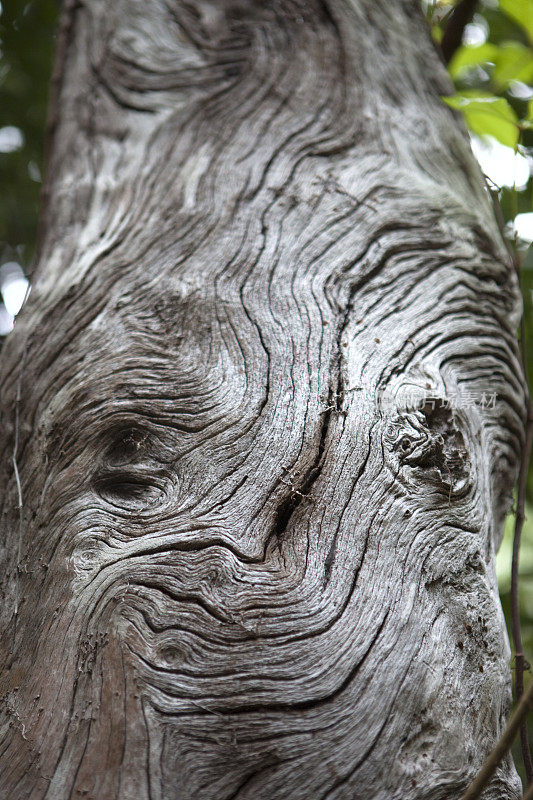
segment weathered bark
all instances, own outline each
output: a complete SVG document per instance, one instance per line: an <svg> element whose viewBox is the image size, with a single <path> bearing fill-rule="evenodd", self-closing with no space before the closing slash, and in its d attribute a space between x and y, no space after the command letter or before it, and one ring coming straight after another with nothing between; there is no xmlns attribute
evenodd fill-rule
<svg viewBox="0 0 533 800"><path fill-rule="evenodd" d="M498 736L510 707L509 654L492 562L513 485L523 426L523 395L516 350L517 286L465 134L439 96L450 88L414 0L92 0L74 4L67 19L40 258L30 300L5 347L2 366L2 637L0 787L11 800L27 798L310 800L458 798ZM519 781L510 761L503 764L485 797L519 797ZM456 411L441 407L459 392ZM496 393L495 409L481 401Z"/></svg>

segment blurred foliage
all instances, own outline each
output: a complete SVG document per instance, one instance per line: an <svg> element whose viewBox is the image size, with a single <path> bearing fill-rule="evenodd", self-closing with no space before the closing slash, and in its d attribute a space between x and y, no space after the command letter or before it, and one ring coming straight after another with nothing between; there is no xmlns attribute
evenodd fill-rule
<svg viewBox="0 0 533 800"><path fill-rule="evenodd" d="M0 263L14 259L28 269L34 249L43 165L43 145L49 82L52 65L59 0L2 0L0 6L0 192ZM465 30L462 46L455 53L448 68L457 92L446 101L462 113L472 132L480 137L491 136L520 153L533 163L533 0L480 0L472 22ZM512 224L517 214L533 212L533 180L531 176L521 187L504 186L497 189L504 220L509 227L509 235L521 255L527 350L529 354L529 383L533 386L533 248L512 235ZM525 653L533 662L533 470L529 470L527 519L523 535L520 598ZM512 516L507 522L504 542L496 561L503 607L508 621L512 532ZM455 3L444 0L421 0L435 41L440 41ZM522 763L517 750L516 764Z"/></svg>
<svg viewBox="0 0 533 800"><path fill-rule="evenodd" d="M43 144L49 86L55 43L55 31L58 12L58 0L2 0L0 20L0 186L0 263L13 258L26 267L30 264L35 242L43 166ZM20 146L6 153L1 146L6 128L15 128L19 133Z"/></svg>

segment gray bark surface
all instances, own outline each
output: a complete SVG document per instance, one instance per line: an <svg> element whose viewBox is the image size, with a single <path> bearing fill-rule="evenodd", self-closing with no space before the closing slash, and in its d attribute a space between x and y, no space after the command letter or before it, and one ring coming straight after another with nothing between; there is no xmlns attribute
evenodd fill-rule
<svg viewBox="0 0 533 800"><path fill-rule="evenodd" d="M1 557L0 792L11 800L148 800L440 800L459 797L501 732L510 708L510 656L494 573L494 555L509 504L523 432L523 393L515 337L520 308L516 281L465 132L439 96L451 90L415 0L85 0L69 5L63 27L42 242L32 294L1 354ZM503 763L484 798L499 800L521 796L511 760Z"/></svg>

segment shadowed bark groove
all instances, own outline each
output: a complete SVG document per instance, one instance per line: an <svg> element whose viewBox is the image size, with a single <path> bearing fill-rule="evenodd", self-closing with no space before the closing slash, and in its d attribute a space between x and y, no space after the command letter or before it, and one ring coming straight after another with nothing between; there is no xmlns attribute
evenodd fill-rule
<svg viewBox="0 0 533 800"><path fill-rule="evenodd" d="M116 0L69 3L49 168L44 232L31 297L4 349L0 375L2 425L0 711L0 788L9 799L177 800L441 800L460 796L502 729L510 704L509 655L492 563L516 472L525 416L515 339L519 305L516 283L464 131L439 96L450 88L414 0ZM484 796L489 800L520 797L519 782L511 761L505 761Z"/></svg>

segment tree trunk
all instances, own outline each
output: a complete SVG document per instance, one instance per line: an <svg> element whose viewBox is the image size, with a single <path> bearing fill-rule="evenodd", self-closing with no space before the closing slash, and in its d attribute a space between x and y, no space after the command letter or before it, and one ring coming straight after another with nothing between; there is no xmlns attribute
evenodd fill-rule
<svg viewBox="0 0 533 800"><path fill-rule="evenodd" d="M66 8L60 43L42 242L31 297L4 349L2 362L2 633L0 788L9 800L85 798L132 800L435 800L459 797L500 733L510 707L509 651L494 573L494 555L510 500L523 433L523 390L515 340L519 303L516 282L464 130L439 96L451 90L415 0L80 0ZM484 798L519 798L520 784L510 759L502 765Z"/></svg>

